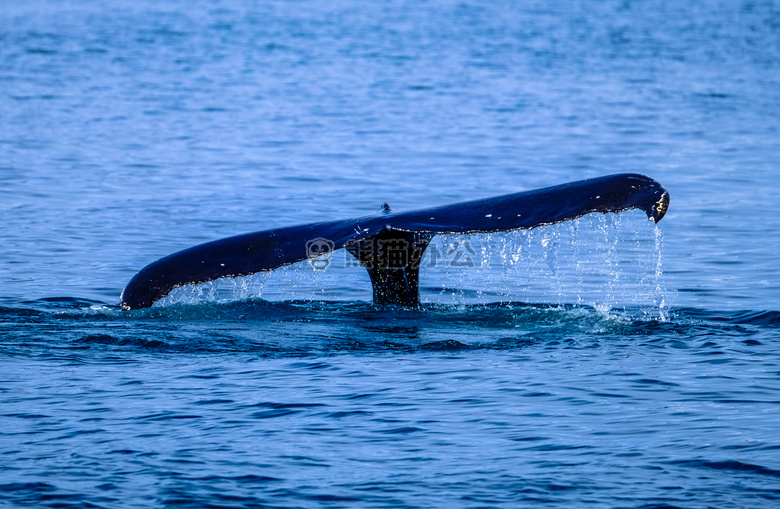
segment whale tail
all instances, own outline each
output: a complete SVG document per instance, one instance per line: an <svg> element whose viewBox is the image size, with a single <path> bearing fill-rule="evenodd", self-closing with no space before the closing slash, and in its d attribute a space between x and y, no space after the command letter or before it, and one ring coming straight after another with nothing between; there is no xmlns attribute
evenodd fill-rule
<svg viewBox="0 0 780 509"><path fill-rule="evenodd" d="M669 205L669 194L660 183L643 175L619 174L507 195L403 213L392 212L387 204L383 204L378 214L361 218L309 224L244 234L199 245L164 257L144 267L130 281L120 296L121 307L128 310L148 307L177 287L211 281L219 278L241 276L269 270L344 248L359 260L369 273L375 303L414 306L419 305L419 273L422 257L431 239L437 234L483 233L527 229L574 219L593 212L615 213L630 209L642 209L651 221L658 222L664 217Z"/></svg>

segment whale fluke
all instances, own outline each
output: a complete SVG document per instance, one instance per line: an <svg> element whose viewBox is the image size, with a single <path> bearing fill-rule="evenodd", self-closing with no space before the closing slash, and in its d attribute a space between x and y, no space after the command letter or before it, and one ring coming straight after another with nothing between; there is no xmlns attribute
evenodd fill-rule
<svg viewBox="0 0 780 509"><path fill-rule="evenodd" d="M242 276L269 270L344 248L358 259L370 273L375 304L419 305L419 271L422 255L435 234L483 233L527 229L574 219L593 212L616 213L630 209L642 209L651 221L658 222L664 217L669 204L669 194L661 184L651 178L637 174L619 174L564 184L546 188L402 213L394 212L384 203L379 213L359 218L286 227L235 236L195 246L164 257L144 267L127 284L120 298L121 307L126 310L149 307L176 287L206 282L220 278Z"/></svg>

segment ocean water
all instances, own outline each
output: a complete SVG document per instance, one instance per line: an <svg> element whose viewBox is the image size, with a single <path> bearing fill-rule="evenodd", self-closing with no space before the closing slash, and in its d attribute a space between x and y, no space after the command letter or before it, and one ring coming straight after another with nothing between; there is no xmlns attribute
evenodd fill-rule
<svg viewBox="0 0 780 509"><path fill-rule="evenodd" d="M4 0L0 10L0 505L35 507L488 507L741 508L776 507L780 501L780 217L780 5L775 1L499 1L127 0ZM150 309L126 312L117 307L122 287L146 263L195 244L249 231L366 215L387 201L395 211L441 205L622 172L640 172L663 182L672 197L667 217L655 226L640 212L588 216L566 223L504 234L437 237L423 262L420 309L374 307L368 275L341 250L323 272L304 262L268 273L179 289Z"/></svg>

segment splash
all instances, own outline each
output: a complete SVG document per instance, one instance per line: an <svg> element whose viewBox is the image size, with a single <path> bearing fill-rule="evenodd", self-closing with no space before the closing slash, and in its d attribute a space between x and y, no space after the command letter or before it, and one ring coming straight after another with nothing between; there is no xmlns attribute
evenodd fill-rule
<svg viewBox="0 0 780 509"><path fill-rule="evenodd" d="M446 263L428 267L423 259L424 271L421 278L425 301L463 305L493 302L498 300L534 303L589 305L607 314L623 312L626 308L641 309L646 318L666 319L668 305L662 267L663 236L659 227L630 212L619 215L591 214L570 222L501 234L484 234L468 236L472 251L478 255L469 267L460 267ZM463 236L441 236L439 241L445 247L456 239L463 241Z"/></svg>
<svg viewBox="0 0 780 509"><path fill-rule="evenodd" d="M421 262L421 298L424 303L461 306L499 302L518 302L590 306L605 315L624 313L626 309L641 309L644 318L666 320L668 313L668 292L665 287L662 266L663 234L657 226L644 220L639 211L620 214L591 214L570 222L511 232L464 235L440 235L434 238ZM371 301L371 286L367 273L346 251L340 250L333 257L327 269L319 270L306 261L272 271L234 278L223 278L208 283L178 287L154 307L205 302L229 302L249 299L318 301Z"/></svg>

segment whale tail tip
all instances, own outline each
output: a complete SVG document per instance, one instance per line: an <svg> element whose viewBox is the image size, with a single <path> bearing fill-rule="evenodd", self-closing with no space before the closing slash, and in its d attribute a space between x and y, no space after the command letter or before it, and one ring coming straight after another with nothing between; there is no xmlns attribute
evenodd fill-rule
<svg viewBox="0 0 780 509"><path fill-rule="evenodd" d="M668 209L670 201L669 193L664 190L661 196L657 202L653 205L648 213L648 219L654 223L658 223L665 215Z"/></svg>

